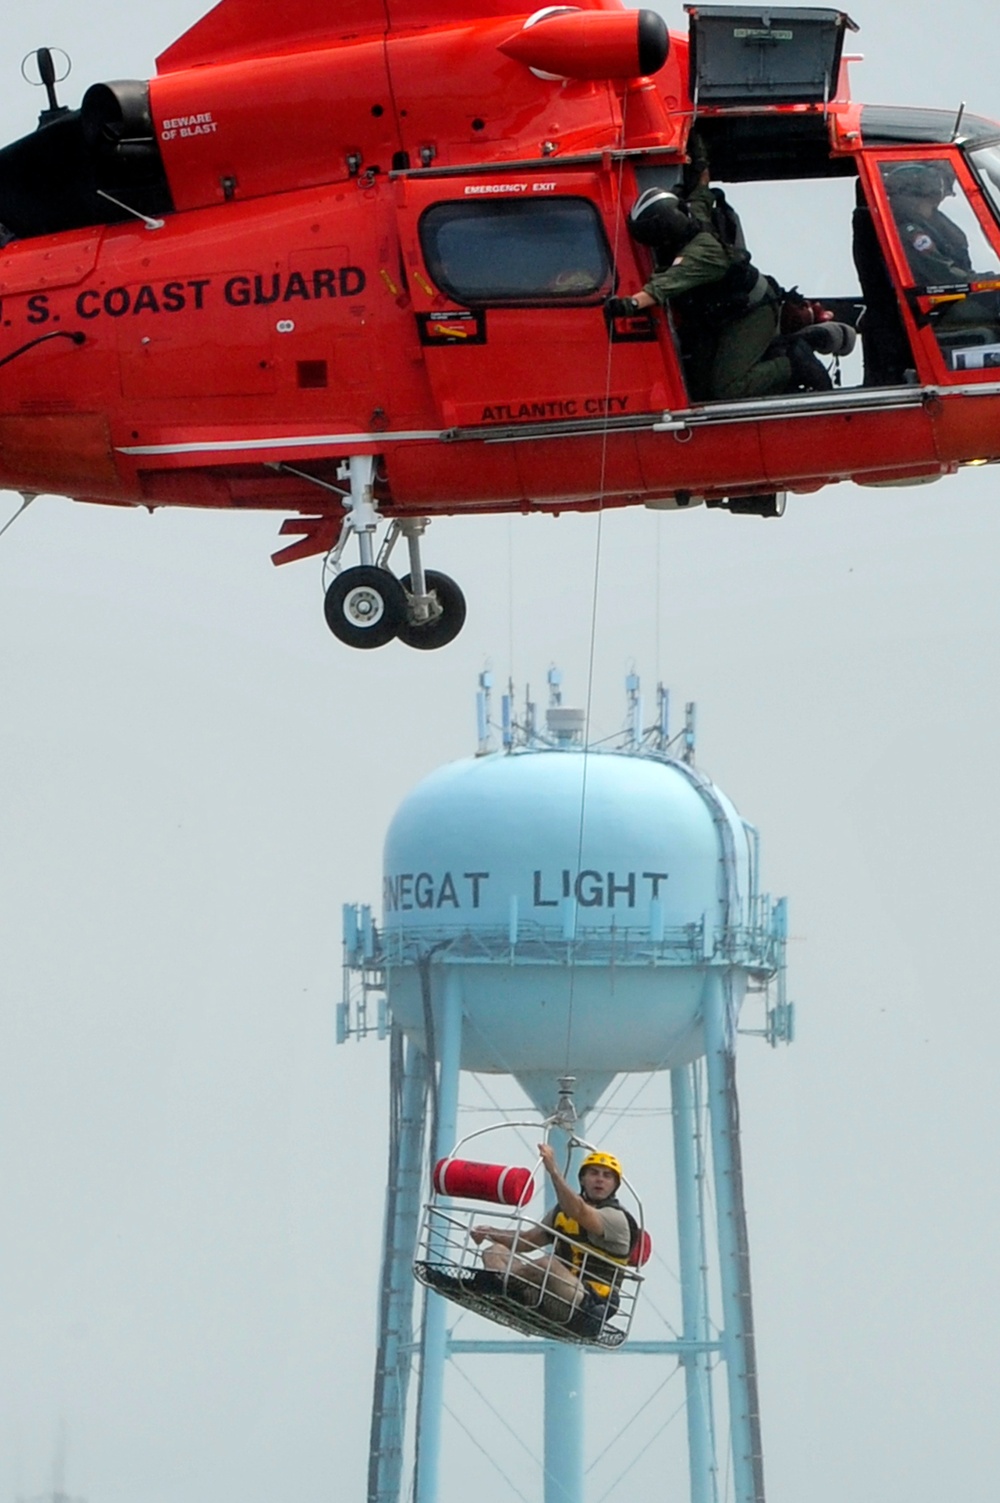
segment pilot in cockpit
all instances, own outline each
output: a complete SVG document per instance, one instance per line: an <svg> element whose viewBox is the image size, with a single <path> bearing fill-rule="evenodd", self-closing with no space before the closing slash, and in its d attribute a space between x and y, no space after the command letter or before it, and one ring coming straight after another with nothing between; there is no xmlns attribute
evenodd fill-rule
<svg viewBox="0 0 1000 1503"><path fill-rule="evenodd" d="M974 276L967 237L960 227L939 208L942 200L952 192L950 169L942 162L913 162L902 163L885 174L885 185L911 271L917 284L925 287L968 283Z"/></svg>

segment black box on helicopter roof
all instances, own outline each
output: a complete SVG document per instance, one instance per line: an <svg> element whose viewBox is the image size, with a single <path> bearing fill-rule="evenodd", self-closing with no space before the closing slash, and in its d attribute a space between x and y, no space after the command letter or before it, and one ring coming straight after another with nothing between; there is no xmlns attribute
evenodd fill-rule
<svg viewBox="0 0 1000 1503"><path fill-rule="evenodd" d="M845 12L829 9L703 5L685 5L689 18L690 94L696 110L703 107L743 107L768 104L825 104L836 90L845 31L859 29Z"/></svg>

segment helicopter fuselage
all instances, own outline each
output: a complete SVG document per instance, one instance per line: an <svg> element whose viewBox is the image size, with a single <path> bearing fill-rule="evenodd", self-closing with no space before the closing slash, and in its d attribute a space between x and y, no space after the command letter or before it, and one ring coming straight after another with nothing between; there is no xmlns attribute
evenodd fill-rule
<svg viewBox="0 0 1000 1503"><path fill-rule="evenodd" d="M0 153L0 217L12 237L0 252L0 486L108 503L272 509L301 514L284 529L305 534L278 558L330 550L346 530L371 535L380 516L415 530L434 514L707 504L774 516L779 492L811 492L830 482L907 483L1000 458L1000 145L1000 125L853 104L840 47L848 19L836 11L786 12L825 24L836 68L819 99L802 92L802 65L776 49L786 75L747 80L726 54L746 8L698 7L689 37L664 35L655 78L632 73L659 45L650 14L600 6L557 14L390 20L379 36L333 34L317 0L296 0L289 16L247 37L235 26L250 0L225 0L161 58L153 84L99 84L71 111ZM861 334L865 372L859 385L720 402L693 384L684 328L664 309L608 323L607 296L639 291L654 269L650 252L626 233L628 205L651 183L680 186L689 170L692 125L719 181L846 177L857 182L852 237L860 288L829 305ZM978 230L988 262L945 284L920 283L892 193L892 172L907 163L938 169ZM759 24L787 43L794 33L771 8Z"/></svg>

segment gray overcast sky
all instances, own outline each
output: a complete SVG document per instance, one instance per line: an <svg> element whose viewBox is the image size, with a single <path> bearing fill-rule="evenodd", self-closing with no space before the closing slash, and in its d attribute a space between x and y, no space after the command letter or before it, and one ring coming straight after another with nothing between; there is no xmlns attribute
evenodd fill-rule
<svg viewBox="0 0 1000 1503"><path fill-rule="evenodd" d="M96 1503L210 1503L363 1496L384 1160L386 1050L333 1047L341 901L377 899L382 834L396 804L425 772L474 748L474 679L486 662L539 690L550 661L563 666L569 701L585 696L597 540L600 535L594 729L616 729L628 667L700 704L699 760L762 831L766 886L792 901L791 992L800 1004L800 1041L779 1054L747 1039L740 1060L767 1470L771 1503L924 1502L995 1495L997 1156L995 921L998 820L998 479L987 469L919 489L868 492L844 486L792 501L780 525L707 513L589 518L440 521L429 532L427 561L456 575L470 596L469 626L448 652L350 654L323 627L318 564L271 568L276 518L116 511L41 499L0 542L0 955L0 1501L47 1486L61 1416L69 1427L67 1489ZM999 113L995 14L983 1L857 0L857 97ZM39 100L18 78L19 58L39 43L73 55L68 103L92 80L149 76L155 55L200 14L200 0L31 1L5 16L0 135L9 140L32 128ZM786 189L740 196L756 261L788 282L835 294L850 276L848 206ZM643 1173L654 1222L668 1140L664 1117L626 1117L615 1141ZM480 1424L475 1394L454 1377L454 1403L470 1426ZM470 1474L450 1462L443 1503L466 1497ZM475 1482L484 1503L512 1496L490 1472ZM655 1446L631 1480L655 1496ZM449 1429L450 1457L476 1462ZM473 1374L495 1390L510 1376Z"/></svg>

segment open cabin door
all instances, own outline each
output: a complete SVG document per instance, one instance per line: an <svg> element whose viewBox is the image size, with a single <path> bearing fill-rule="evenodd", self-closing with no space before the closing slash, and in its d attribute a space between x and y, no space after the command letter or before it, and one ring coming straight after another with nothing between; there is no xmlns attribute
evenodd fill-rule
<svg viewBox="0 0 1000 1503"><path fill-rule="evenodd" d="M622 276L639 277L625 226L616 229L617 184L596 172L556 169L551 172L497 170L497 174L401 179L398 183L399 228L405 269L430 384L444 426L464 428L541 424L586 431L664 408L681 399L679 372L665 357L652 321L611 345L602 306Z"/></svg>

